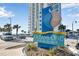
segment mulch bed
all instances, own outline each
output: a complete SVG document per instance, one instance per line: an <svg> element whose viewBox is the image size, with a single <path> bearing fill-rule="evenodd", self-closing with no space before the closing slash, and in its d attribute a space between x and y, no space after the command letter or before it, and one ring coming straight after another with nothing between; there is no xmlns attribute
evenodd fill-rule
<svg viewBox="0 0 79 59"><path fill-rule="evenodd" d="M27 56L49 56L48 53L49 50L47 49L39 48L36 50L29 50L28 52L27 48L25 48L25 52ZM74 54L69 50L67 49L69 48L63 47L60 47L56 48L56 54L54 55L51 56L74 56Z"/></svg>

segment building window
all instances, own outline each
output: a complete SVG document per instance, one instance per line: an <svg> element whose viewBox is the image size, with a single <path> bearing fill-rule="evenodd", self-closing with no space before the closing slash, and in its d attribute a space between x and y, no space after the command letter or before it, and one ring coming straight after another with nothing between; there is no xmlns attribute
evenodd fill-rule
<svg viewBox="0 0 79 59"><path fill-rule="evenodd" d="M41 19L40 22L42 21Z"/></svg>
<svg viewBox="0 0 79 59"><path fill-rule="evenodd" d="M31 18L34 19L34 16Z"/></svg>
<svg viewBox="0 0 79 59"><path fill-rule="evenodd" d="M42 26L42 24L39 25Z"/></svg>
<svg viewBox="0 0 79 59"><path fill-rule="evenodd" d="M41 19L41 16L40 17Z"/></svg>
<svg viewBox="0 0 79 59"><path fill-rule="evenodd" d="M42 30L42 28L39 29Z"/></svg>
<svg viewBox="0 0 79 59"><path fill-rule="evenodd" d="M41 12L40 13L41 15Z"/></svg>

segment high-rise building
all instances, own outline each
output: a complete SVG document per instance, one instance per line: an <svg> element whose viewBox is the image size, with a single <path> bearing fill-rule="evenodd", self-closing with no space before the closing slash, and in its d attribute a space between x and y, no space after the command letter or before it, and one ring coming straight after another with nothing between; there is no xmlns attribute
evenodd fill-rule
<svg viewBox="0 0 79 59"><path fill-rule="evenodd" d="M52 30L57 31L58 30L58 25L60 23L60 20L61 20L61 4L60 3L31 3L31 4L29 4L29 22L28 22L29 24L28 25L29 27L28 28L30 29L28 30L29 34L32 34L32 32L37 31L37 32L42 32L43 31L43 25L42 24L43 24L43 20L46 19L48 20L50 16L48 16L48 14L44 17L44 14L42 14L46 12L47 13L48 13L47 10L49 10L49 12L52 12L52 19L54 20L50 22L53 22L51 24L53 23L54 26L53 27L54 27ZM48 7L49 9L47 9ZM45 10L43 11L43 10ZM44 28L44 29L46 29ZM49 7L50 7L50 8ZM47 10L46 9L47 9ZM51 9L51 10L50 9ZM44 12L45 11L45 12Z"/></svg>

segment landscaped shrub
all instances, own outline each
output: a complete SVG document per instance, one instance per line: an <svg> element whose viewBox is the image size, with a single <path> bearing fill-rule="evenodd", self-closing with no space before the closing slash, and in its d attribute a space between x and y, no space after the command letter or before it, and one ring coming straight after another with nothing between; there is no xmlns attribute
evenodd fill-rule
<svg viewBox="0 0 79 59"><path fill-rule="evenodd" d="M34 50L36 51L37 50L37 46L33 43L29 43L26 47L27 51Z"/></svg>
<svg viewBox="0 0 79 59"><path fill-rule="evenodd" d="M56 53L55 49L49 49L48 52L48 56L52 56L56 55Z"/></svg>

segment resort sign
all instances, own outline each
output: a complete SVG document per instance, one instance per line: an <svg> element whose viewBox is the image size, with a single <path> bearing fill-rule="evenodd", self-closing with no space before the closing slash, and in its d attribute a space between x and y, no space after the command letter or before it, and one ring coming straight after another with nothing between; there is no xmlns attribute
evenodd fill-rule
<svg viewBox="0 0 79 59"><path fill-rule="evenodd" d="M59 8L61 8L57 6L61 6L61 5L57 3L58 4L55 4L48 6L44 8L42 8L42 32L33 32L34 42L38 42L38 47L46 48L50 48L60 46L64 46L64 34L66 33L62 32L55 32L53 31L55 27L59 26L61 21L60 12ZM54 7L53 8L53 6L54 6Z"/></svg>
<svg viewBox="0 0 79 59"><path fill-rule="evenodd" d="M33 32L34 36L33 34L34 40L34 42L38 42L38 46L44 48L51 48L59 46L64 46L64 34L66 33L62 32ZM42 45L41 46L41 44L42 44Z"/></svg>

